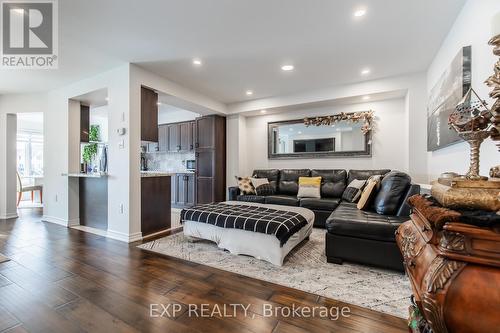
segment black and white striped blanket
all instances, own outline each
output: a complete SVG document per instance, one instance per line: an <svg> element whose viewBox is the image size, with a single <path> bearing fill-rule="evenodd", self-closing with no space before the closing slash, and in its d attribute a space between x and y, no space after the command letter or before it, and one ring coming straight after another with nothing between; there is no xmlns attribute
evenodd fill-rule
<svg viewBox="0 0 500 333"><path fill-rule="evenodd" d="M301 228L307 225L307 221L305 217L298 213L282 210L273 209L265 207L245 205L244 204L232 205L222 203L206 204L181 210L181 223L188 221L192 221L211 224L219 227L226 228L239 229L267 234L276 236L280 242L281 246L285 244L291 236L298 232Z"/></svg>

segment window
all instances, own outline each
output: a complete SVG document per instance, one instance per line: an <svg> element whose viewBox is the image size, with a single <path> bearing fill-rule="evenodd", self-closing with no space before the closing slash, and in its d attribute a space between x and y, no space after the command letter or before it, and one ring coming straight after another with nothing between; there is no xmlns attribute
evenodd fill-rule
<svg viewBox="0 0 500 333"><path fill-rule="evenodd" d="M39 133L35 133L22 131L19 131L17 135L17 169L21 177L39 176L43 176L43 135Z"/></svg>

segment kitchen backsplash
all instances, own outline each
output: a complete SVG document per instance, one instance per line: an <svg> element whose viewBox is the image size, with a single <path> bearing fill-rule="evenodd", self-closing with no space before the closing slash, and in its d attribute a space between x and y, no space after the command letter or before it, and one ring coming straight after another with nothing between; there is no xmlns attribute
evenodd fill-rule
<svg viewBox="0 0 500 333"><path fill-rule="evenodd" d="M186 160L195 160L195 153L181 153L155 152L153 153L146 153L145 155L147 162L148 170L153 171L162 171L166 172L179 173L186 172Z"/></svg>

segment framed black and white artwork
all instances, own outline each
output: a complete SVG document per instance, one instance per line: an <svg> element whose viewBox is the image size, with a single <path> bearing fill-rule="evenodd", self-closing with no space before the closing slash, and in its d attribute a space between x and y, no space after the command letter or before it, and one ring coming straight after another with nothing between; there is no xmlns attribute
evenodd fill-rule
<svg viewBox="0 0 500 333"><path fill-rule="evenodd" d="M456 106L467 92L471 86L472 71L471 64L472 57L471 46L467 46L462 48L455 57L450 65L442 75L430 92L428 108L428 120L427 151L434 151L461 141L456 132L448 127L448 117L454 111Z"/></svg>

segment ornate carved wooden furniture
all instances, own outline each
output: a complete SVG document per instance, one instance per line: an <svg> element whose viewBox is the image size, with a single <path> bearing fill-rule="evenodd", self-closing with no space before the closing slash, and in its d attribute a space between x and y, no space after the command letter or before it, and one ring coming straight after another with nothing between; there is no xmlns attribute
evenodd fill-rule
<svg viewBox="0 0 500 333"><path fill-rule="evenodd" d="M402 224L396 232L397 243L403 255L405 267L412 286L415 302L424 318L420 332L431 330L435 333L454 332L500 332L500 227L480 227L459 222L461 218L459 213L428 204L420 205L415 204L415 200L409 200L413 205L411 220ZM423 202L425 198L416 196L411 198Z"/></svg>

